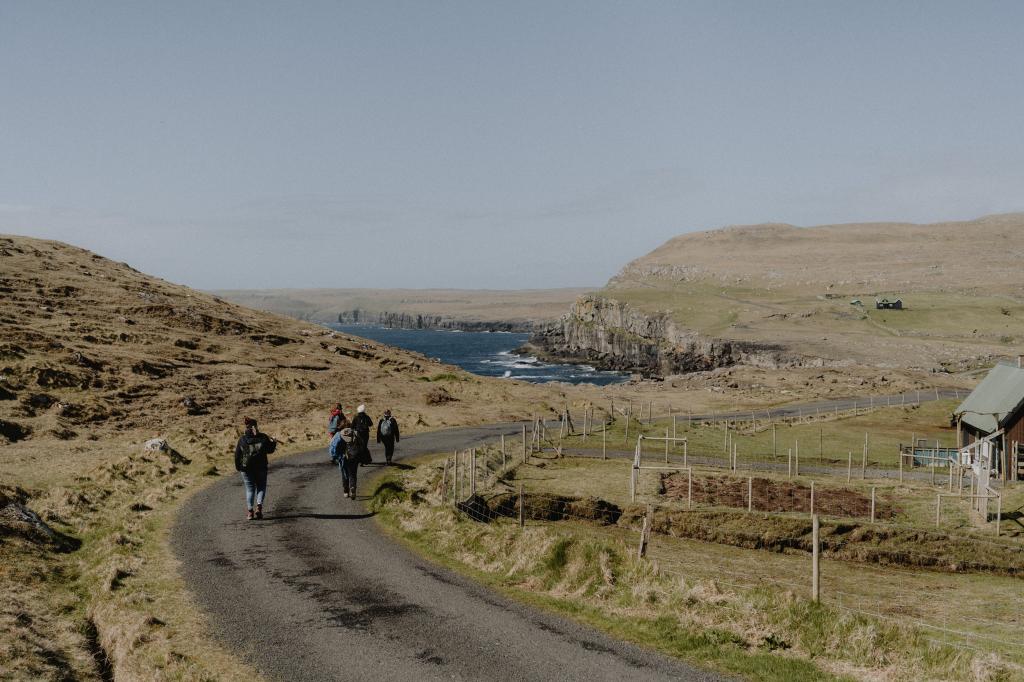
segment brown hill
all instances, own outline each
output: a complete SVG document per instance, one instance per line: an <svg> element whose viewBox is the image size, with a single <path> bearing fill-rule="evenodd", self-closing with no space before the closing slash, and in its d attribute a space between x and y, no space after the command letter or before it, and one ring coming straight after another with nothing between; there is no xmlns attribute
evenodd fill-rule
<svg viewBox="0 0 1024 682"><path fill-rule="evenodd" d="M73 679L103 676L103 659L123 678L226 678L246 672L201 637L201 621L188 604L162 541L173 512L185 494L213 476L234 475L232 451L243 415L257 418L264 430L283 441L279 453L324 446L327 409L338 400L349 410L364 401L375 418L385 407L393 409L405 433L449 425L516 419L534 412L552 392L521 383L485 380L424 357L333 332L322 327L240 307L211 295L163 281L67 244L0 235L0 590L9 600L0 609L0 669L19 679ZM168 440L171 450L146 451L144 441L157 437Z"/></svg>
<svg viewBox="0 0 1024 682"><path fill-rule="evenodd" d="M682 235L630 263L608 283L609 288L626 287L653 279L669 279L678 282L705 280L732 286L740 285L773 288L811 288L817 293L830 289L859 292L890 291L904 292L941 291L1024 295L1024 279L1021 275L1021 265L1024 260L1024 212L989 216L972 221L929 224L887 223L846 224L806 227L778 224L739 226Z"/></svg>
<svg viewBox="0 0 1024 682"><path fill-rule="evenodd" d="M990 365L998 358L1016 356L1024 344L1024 213L990 216L974 221L917 225L898 223L851 224L803 228L786 225L743 226L678 236L649 254L629 263L603 290L576 303L567 316L533 341L543 352L560 357L583 358L601 365L664 375L735 365L751 365L772 369L861 366L892 371L957 372ZM902 298L903 310L875 309L876 298Z"/></svg>

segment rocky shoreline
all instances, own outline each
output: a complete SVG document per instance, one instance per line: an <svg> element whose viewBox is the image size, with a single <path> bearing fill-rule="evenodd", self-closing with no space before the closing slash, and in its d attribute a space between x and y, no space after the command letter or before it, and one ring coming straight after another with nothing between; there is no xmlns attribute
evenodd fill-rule
<svg viewBox="0 0 1024 682"><path fill-rule="evenodd" d="M702 337L694 332L680 328L666 313L649 315L633 310L625 303L597 296L584 296L575 302L568 313L556 322L536 331L522 350L550 362L569 362L590 364L599 369L640 373L646 378L662 378L669 375L711 370L741 364L770 368L800 365L804 363L781 346Z"/></svg>

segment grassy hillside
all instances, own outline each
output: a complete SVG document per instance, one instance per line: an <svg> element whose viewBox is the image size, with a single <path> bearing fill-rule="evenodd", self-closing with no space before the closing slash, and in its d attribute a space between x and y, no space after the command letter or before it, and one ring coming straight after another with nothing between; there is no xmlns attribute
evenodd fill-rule
<svg viewBox="0 0 1024 682"><path fill-rule="evenodd" d="M990 364L995 357L1015 355L1024 349L1024 278L1020 277L1024 254L1024 214L1006 214L965 222L918 225L891 223L836 225L806 228L783 225L742 226L680 236L627 265L601 293L647 312L667 311L678 325L712 337L777 344L806 356L878 367L959 370ZM875 296L904 299L905 311L875 310Z"/></svg>
<svg viewBox="0 0 1024 682"><path fill-rule="evenodd" d="M234 474L231 454L243 415L257 418L263 430L282 440L281 454L324 446L327 408L338 400L351 407L365 401L373 417L391 407L407 433L450 425L517 419L542 406L548 392L527 384L484 380L417 355L225 302L220 298L150 277L127 266L66 244L0 235L0 571L0 671L17 679L85 679L113 675L126 679L227 679L249 677L250 672L203 638L204 623L180 583L164 540L172 517L190 491L219 476ZM146 451L143 443L155 437L167 439L172 451Z"/></svg>

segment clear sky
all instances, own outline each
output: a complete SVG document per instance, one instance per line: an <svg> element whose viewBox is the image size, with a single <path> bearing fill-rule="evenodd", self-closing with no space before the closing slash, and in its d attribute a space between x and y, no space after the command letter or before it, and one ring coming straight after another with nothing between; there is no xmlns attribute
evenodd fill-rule
<svg viewBox="0 0 1024 682"><path fill-rule="evenodd" d="M62 239L181 283L203 288L326 287L425 287L518 288L601 285L624 264L679 233L737 223L786 222L803 225L870 220L934 221L1024 209L1024 2L825 2L687 2L429 1L387 2L53 2L3 0L0 4L0 232Z"/></svg>

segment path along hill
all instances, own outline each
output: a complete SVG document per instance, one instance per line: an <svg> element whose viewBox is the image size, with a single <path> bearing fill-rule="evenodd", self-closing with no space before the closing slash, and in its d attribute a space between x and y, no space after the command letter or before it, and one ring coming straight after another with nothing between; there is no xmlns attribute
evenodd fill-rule
<svg viewBox="0 0 1024 682"><path fill-rule="evenodd" d="M744 364L761 368L872 367L884 372L957 372L990 365L998 358L1017 355L1024 346L1024 213L991 216L972 221L930 224L878 223L800 227L776 224L731 227L682 235L626 265L602 290L578 299L566 316L533 339L533 343L549 355L584 359L612 368L628 368L659 376ZM903 310L876 309L876 298L901 299Z"/></svg>
<svg viewBox="0 0 1024 682"><path fill-rule="evenodd" d="M545 393L530 385L481 379L417 354L377 345L303 322L238 306L213 296L143 274L126 265L62 243L0 235L0 594L0 669L19 679L86 679L113 671L127 679L231 677L233 663L195 637L202 625L183 595L161 539L177 501L205 480L234 473L232 451L243 415L256 418L264 430L282 440L281 453L324 446L327 409L340 400L350 413L361 402L375 418L386 408L393 408L405 431L522 418L543 403ZM166 439L171 450L148 452L143 443L152 438Z"/></svg>

